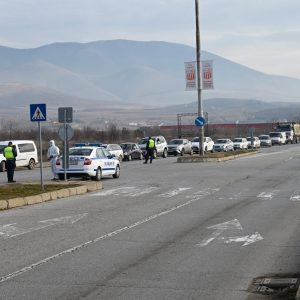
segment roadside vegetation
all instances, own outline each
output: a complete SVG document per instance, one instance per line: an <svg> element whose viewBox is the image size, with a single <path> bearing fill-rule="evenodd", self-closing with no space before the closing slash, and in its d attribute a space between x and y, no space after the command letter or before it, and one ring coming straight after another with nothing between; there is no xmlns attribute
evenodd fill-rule
<svg viewBox="0 0 300 300"><path fill-rule="evenodd" d="M48 184L44 185L44 191L41 190L41 186L38 184L11 184L9 185L1 186L0 193L0 200L6 200L19 197L24 197L38 195L43 193L55 191L66 188L70 188L80 186L79 184Z"/></svg>

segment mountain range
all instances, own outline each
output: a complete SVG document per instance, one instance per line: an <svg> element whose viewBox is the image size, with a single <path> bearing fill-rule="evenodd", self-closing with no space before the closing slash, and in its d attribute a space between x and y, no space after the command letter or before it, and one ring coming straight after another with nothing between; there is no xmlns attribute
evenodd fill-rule
<svg viewBox="0 0 300 300"><path fill-rule="evenodd" d="M73 106L76 111L81 112L80 118L88 118L89 111L100 118L104 118L108 114L113 120L113 112L118 111L119 117L124 109L130 120L130 112L136 115L137 111L145 112L158 107L169 107L179 105L195 102L198 96L195 91L185 91L184 62L195 60L195 48L186 45L163 42L144 42L124 40L112 40L87 43L57 43L31 49L17 49L6 47L0 47L0 109L25 108L31 103L46 103L54 119L58 106ZM223 99L223 104L226 99L239 99L238 103L246 103L247 99L272 103L279 102L290 106L290 103L297 103L300 92L300 79L270 75L249 68L208 52L202 51L201 60L213 60L214 90L203 91L203 99ZM282 104L275 104L275 107L282 107ZM237 119L236 115L231 117Z"/></svg>

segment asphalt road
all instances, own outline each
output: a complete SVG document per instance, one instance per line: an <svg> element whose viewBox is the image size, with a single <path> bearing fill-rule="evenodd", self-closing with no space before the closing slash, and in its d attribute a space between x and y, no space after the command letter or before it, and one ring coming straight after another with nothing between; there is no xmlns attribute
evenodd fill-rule
<svg viewBox="0 0 300 300"><path fill-rule="evenodd" d="M31 206L0 212L0 299L128 299L132 300L165 299L183 299L224 300L249 299L252 294L247 291L253 278L269 274L300 273L299 243L300 229L300 219L299 215L300 199L299 171L300 166L300 145L263 149L256 155L220 163L177 164L175 158L159 158L146 166L140 161L122 162L120 179L103 179L104 189L96 192ZM15 177L17 181L39 180L39 169L33 171L25 170L17 171ZM44 169L44 177L51 178L50 169ZM5 181L5 174L1 173L0 180Z"/></svg>

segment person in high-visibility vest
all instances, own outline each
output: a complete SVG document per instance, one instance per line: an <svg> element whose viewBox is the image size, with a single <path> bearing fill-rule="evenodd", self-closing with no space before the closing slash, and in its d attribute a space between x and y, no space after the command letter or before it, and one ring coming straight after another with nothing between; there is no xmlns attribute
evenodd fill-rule
<svg viewBox="0 0 300 300"><path fill-rule="evenodd" d="M147 164L148 163L148 159L150 158L150 162L151 164L154 156L155 146L155 140L153 138L149 137L146 147L147 152L145 158L145 160L144 164Z"/></svg>
<svg viewBox="0 0 300 300"><path fill-rule="evenodd" d="M14 171L16 166L16 160L17 152L15 147L14 147L12 142L9 142L7 146L3 149L3 154L6 159L6 163L7 175L8 183L10 183L17 182L13 179L14 175Z"/></svg>

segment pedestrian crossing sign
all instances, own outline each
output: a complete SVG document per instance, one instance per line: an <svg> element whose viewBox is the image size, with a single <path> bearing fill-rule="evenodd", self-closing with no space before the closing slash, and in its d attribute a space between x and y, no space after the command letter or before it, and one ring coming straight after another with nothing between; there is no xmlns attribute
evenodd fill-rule
<svg viewBox="0 0 300 300"><path fill-rule="evenodd" d="M46 104L30 104L30 118L32 122L37 121L46 121Z"/></svg>

